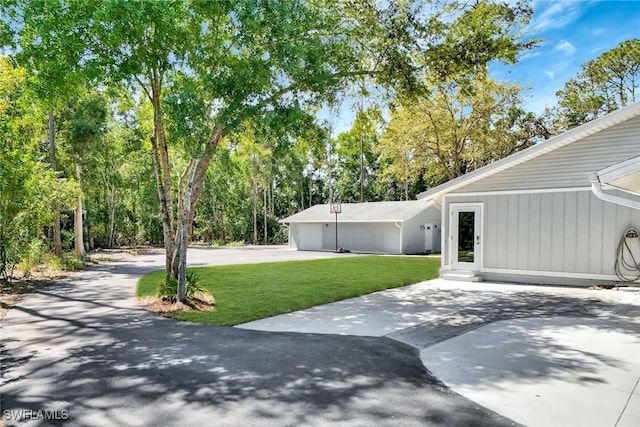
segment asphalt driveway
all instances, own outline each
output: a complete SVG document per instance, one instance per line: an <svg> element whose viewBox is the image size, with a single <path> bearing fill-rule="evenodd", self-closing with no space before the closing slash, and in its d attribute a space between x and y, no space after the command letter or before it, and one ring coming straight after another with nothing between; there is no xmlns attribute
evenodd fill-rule
<svg viewBox="0 0 640 427"><path fill-rule="evenodd" d="M580 368L592 363L592 384L602 384L598 362L637 379L640 375L632 364L639 334L634 293L593 292L588 298L500 288L488 289L484 292L444 283L393 291L386 307L373 296L375 304L349 308L342 319L302 314L320 326L337 325L338 331L262 331L255 325L233 328L189 324L160 318L141 310L134 299L135 281L142 275L163 265L163 255L144 255L122 262L92 267L62 283L29 296L0 322L2 379L0 383L1 418L9 425L204 425L309 426L332 425L358 426L379 425L503 426L516 424L496 402L481 400L493 391L482 374L484 364L503 351L504 331L513 331L511 322L520 322L521 331L536 330L526 323L532 317L549 320L535 324L552 335L543 341L544 333L536 334L538 349L552 342L556 319L578 319L588 341L590 327L602 336L617 321L616 332L630 339L615 350L630 353L626 359L615 353L598 358L598 351L580 353L590 360L581 360L571 374L582 375ZM189 254L190 264L200 265L329 257L336 254L289 251L285 248L192 249ZM561 365L555 364L553 372L542 367L553 360L552 352L539 359L540 368L537 376L528 371L520 374L530 384L560 377ZM512 376L494 368L491 379L502 387L507 380L517 385L517 371ZM371 307L384 312L386 321L377 323L382 329L371 328ZM632 392L625 405L632 410L620 418L621 424L632 419L637 399ZM493 329L494 340L483 347L481 334ZM563 320L568 335L576 322ZM468 347L467 336L476 339L475 347ZM461 393L488 391L465 398ZM565 366L571 366L570 355L565 358Z"/></svg>

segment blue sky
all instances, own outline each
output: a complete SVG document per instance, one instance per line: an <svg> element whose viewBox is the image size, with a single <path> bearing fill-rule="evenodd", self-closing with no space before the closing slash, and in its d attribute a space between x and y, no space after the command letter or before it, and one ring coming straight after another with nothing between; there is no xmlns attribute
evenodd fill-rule
<svg viewBox="0 0 640 427"><path fill-rule="evenodd" d="M563 87L565 82L576 75L580 70L580 65L615 47L623 41L634 38L640 38L640 0L615 1L611 0L563 0L559 1L533 1L534 14L530 23L525 30L525 38L541 39L539 46L522 54L519 64L511 65L492 64L491 73L495 79L512 82L524 88L523 97L525 108L538 114L542 113L546 107L553 107L556 103L556 92ZM320 115L323 119L328 119L331 123L335 134L349 129L355 115L352 110L353 100L347 100L339 110L328 114L325 109Z"/></svg>
<svg viewBox="0 0 640 427"><path fill-rule="evenodd" d="M580 70L580 65L615 47L623 41L634 38L640 38L640 1L587 0L577 1L562 0L564 1L533 1L534 14L531 22L526 29L526 36L543 39L538 47L523 54L519 63L511 66L496 66L491 69L494 78L513 82L528 89L524 92L527 109L541 114L545 108L555 105L556 101L555 93L564 86L565 82L576 75Z"/></svg>

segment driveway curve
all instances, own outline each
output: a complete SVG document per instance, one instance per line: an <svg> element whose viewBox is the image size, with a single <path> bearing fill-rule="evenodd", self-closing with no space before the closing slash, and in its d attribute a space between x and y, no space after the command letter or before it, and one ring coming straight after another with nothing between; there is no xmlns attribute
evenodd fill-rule
<svg viewBox="0 0 640 427"><path fill-rule="evenodd" d="M27 297L0 322L2 378L0 384L0 402L2 420L6 425L149 426L201 425L206 426L323 426L386 426L509 426L514 422L474 403L449 389L425 368L416 347L387 337L346 336L283 332L270 332L184 323L158 317L141 309L134 298L137 278L163 266L163 255L142 255L126 261L90 267L71 278ZM188 257L192 265L203 265L327 257L335 254L298 252L273 248L191 249Z"/></svg>
<svg viewBox="0 0 640 427"><path fill-rule="evenodd" d="M606 290L485 283L452 282L437 279L247 323L238 327L259 330L352 335L390 338L407 344L420 351L421 359L430 372L454 391L485 407L524 425L546 427L635 427L640 426L640 289Z"/></svg>

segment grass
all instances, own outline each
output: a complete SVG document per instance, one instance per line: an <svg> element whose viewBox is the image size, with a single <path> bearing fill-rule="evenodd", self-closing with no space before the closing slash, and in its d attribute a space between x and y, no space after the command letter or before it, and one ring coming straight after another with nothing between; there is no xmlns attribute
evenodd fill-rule
<svg viewBox="0 0 640 427"><path fill-rule="evenodd" d="M224 325L233 325L294 311L387 289L419 282L437 277L440 264L440 258L387 256L363 256L315 260L206 267L189 269L199 276L201 285L213 294L216 305L213 311L194 311L177 313L173 318L201 323ZM136 292L139 297L155 296L164 276L164 271L157 271L141 278Z"/></svg>

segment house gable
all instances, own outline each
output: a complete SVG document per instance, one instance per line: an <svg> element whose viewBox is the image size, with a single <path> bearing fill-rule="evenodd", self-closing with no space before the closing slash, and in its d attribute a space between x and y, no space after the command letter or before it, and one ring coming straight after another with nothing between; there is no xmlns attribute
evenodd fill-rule
<svg viewBox="0 0 640 427"><path fill-rule="evenodd" d="M447 193L463 193L509 191L546 190L566 188L590 188L590 183L587 174L597 171L619 162L638 156L640 152L640 102L614 112L525 150L498 161L420 194L418 199L437 200Z"/></svg>
<svg viewBox="0 0 640 427"><path fill-rule="evenodd" d="M590 184L587 174L631 158L640 155L640 116L550 152L541 155L526 162L514 166L507 170L470 184L459 191L471 192L490 191L525 190L563 188L589 188Z"/></svg>

